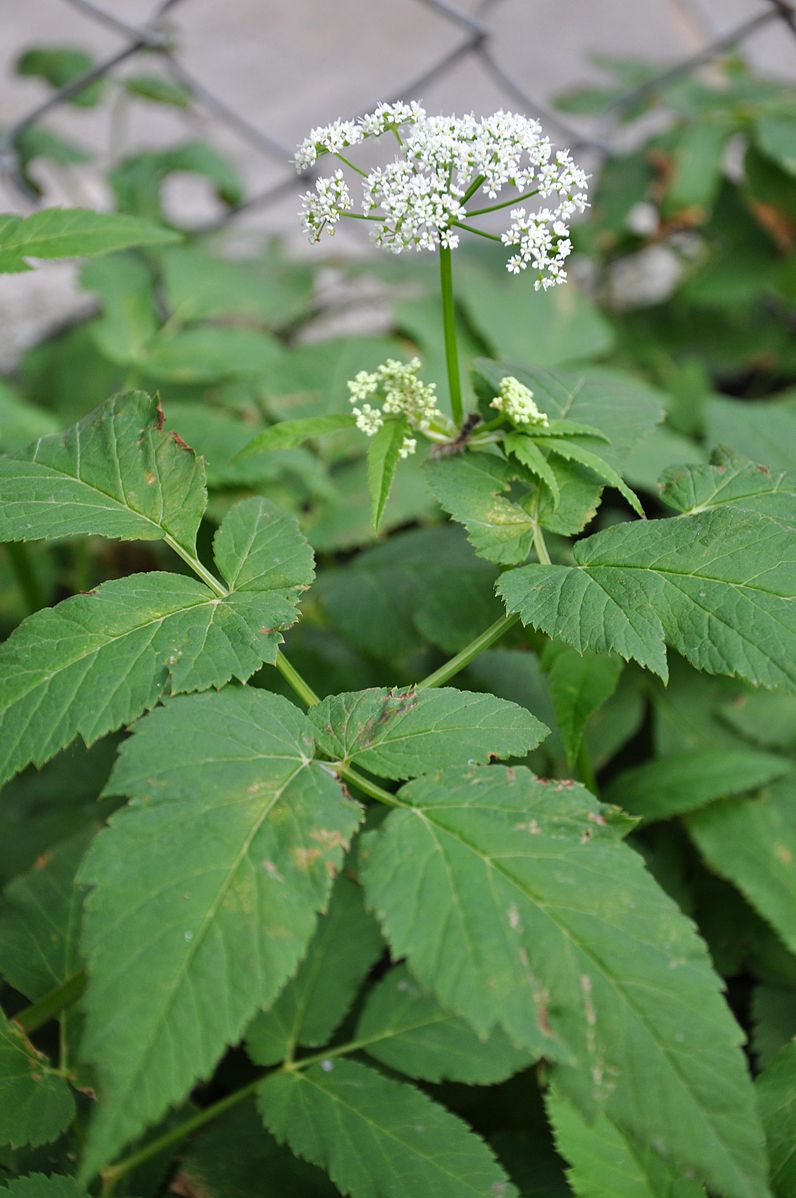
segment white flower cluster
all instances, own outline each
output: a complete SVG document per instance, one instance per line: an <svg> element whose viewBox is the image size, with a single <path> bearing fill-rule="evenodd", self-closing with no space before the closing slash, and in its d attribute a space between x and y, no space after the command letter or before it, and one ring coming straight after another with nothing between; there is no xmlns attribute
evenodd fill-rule
<svg viewBox="0 0 796 1198"><path fill-rule="evenodd" d="M414 431L427 432L434 421L444 421L444 416L436 406L436 384L425 384L417 377L422 363L414 357L407 365L390 358L373 372L361 371L347 383L357 427L369 437L374 436L384 424L386 416L403 416ZM415 438L406 435L399 453L403 459L415 452L417 443ZM381 407L365 402L375 397L381 399Z"/></svg>
<svg viewBox="0 0 796 1198"><path fill-rule="evenodd" d="M391 252L434 250L440 246L454 249L459 243L460 229L468 220L468 203L481 190L493 200L507 187L517 192L519 201L538 195L549 204L535 213L518 206L511 211L511 223L499 239L518 251L509 258L507 268L514 274L531 267L536 273L536 288L547 288L565 280L564 262L572 250L568 226L571 216L587 208L587 177L565 150L555 154L539 123L525 116L500 111L488 117L427 116L419 104L380 104L374 112L356 122L338 121L313 131L297 150L296 163L303 170L325 152L336 153L367 138L394 131L401 146L394 161L370 171L363 179L362 213L371 223L375 242ZM317 182L324 220L313 219L319 202L313 193L303 197L304 222L313 240L323 228L333 232L334 222L328 215L329 193ZM475 209L475 214L511 206L511 199L483 210Z"/></svg>
<svg viewBox="0 0 796 1198"><path fill-rule="evenodd" d="M338 169L331 177L317 179L315 191L304 194L301 198L301 211L304 227L313 242L318 240L325 230L332 236L342 214L353 207L353 201L342 171Z"/></svg>
<svg viewBox="0 0 796 1198"><path fill-rule="evenodd" d="M533 392L512 376L505 376L500 381L499 394L492 399L490 406L501 412L514 424L525 426L547 427L549 423L548 415L538 409L533 397Z"/></svg>
<svg viewBox="0 0 796 1198"><path fill-rule="evenodd" d="M338 154L343 150L370 137L377 137L384 133L425 117L425 110L415 102L399 102L391 104L380 103L373 112L357 120L336 120L326 125L314 128L299 146L294 160L297 170L301 173L314 164L319 157L327 153Z"/></svg>

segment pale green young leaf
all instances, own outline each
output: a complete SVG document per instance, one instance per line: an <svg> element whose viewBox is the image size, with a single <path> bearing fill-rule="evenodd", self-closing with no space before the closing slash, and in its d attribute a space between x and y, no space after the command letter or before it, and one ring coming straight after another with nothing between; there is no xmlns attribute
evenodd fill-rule
<svg viewBox="0 0 796 1198"><path fill-rule="evenodd" d="M74 1114L74 1100L66 1080L53 1069L46 1057L35 1048L17 1025L0 1012L0 1144L16 1147L43 1144L55 1140L69 1123Z"/></svg>
<svg viewBox="0 0 796 1198"><path fill-rule="evenodd" d="M578 436L583 436L596 439L607 443L611 441L606 433L595 426L569 420L548 419L547 425L533 426L529 431L534 438Z"/></svg>
<svg viewBox="0 0 796 1198"><path fill-rule="evenodd" d="M1 255L47 259L96 256L138 246L170 244L180 239L180 233L124 213L103 213L80 209L44 209L24 218L0 219L0 250Z"/></svg>
<svg viewBox="0 0 796 1198"><path fill-rule="evenodd" d="M368 481L370 497L371 519L374 529L378 530L390 492L400 458L400 452L403 442L409 431L409 427L405 419L387 420L369 442L367 453Z"/></svg>
<svg viewBox="0 0 796 1198"><path fill-rule="evenodd" d="M478 555L498 564L517 564L525 561L533 543L534 519L524 507L505 496L515 478L522 474L522 467L512 465L500 457L483 454L466 453L429 462L426 473L432 491L444 509L458 522L465 526L471 544Z"/></svg>
<svg viewBox="0 0 796 1198"><path fill-rule="evenodd" d="M690 751L657 758L625 771L612 780L605 792L605 799L650 822L697 810L716 801L748 792L784 776L792 770L792 763L785 758L748 747L724 747ZM723 803L716 811L723 811L727 808Z"/></svg>
<svg viewBox="0 0 796 1198"><path fill-rule="evenodd" d="M553 437L544 437L544 448L566 460L574 461L594 472L605 482L616 488L638 515L644 517L644 511L638 498L624 482L619 473L610 466L601 456L590 449L585 448L573 439Z"/></svg>
<svg viewBox="0 0 796 1198"><path fill-rule="evenodd" d="M554 469L550 464L542 451L531 438L515 431L504 436L503 445L504 449L515 457L534 475L540 478L546 485L550 491L554 510L558 508L560 500L560 490Z"/></svg>
<svg viewBox="0 0 796 1198"><path fill-rule="evenodd" d="M476 359L474 369L494 395L503 376L512 376L532 391L537 407L554 420L569 420L588 425L604 434L608 441L599 450L601 458L620 473L628 455L662 420L665 408L663 395L635 378L617 371L595 367L568 371L533 369L519 362ZM590 447L586 438L585 449Z"/></svg>
<svg viewBox="0 0 796 1198"><path fill-rule="evenodd" d="M355 421L352 415L341 413L283 421L272 425L261 432L240 451L238 457L247 457L254 454L295 447L303 444L307 441L342 430L354 427Z"/></svg>
<svg viewBox="0 0 796 1198"><path fill-rule="evenodd" d="M395 1081L359 1063L342 1059L332 1059L304 1070L271 1075L258 1090L258 1107L266 1125L280 1142L286 1142L296 1154L326 1170L340 1192L353 1198L452 1198L517 1198L517 1193L487 1146L459 1119L409 1084Z"/></svg>
<svg viewBox="0 0 796 1198"><path fill-rule="evenodd" d="M796 528L796 474L783 470L773 470L724 452L716 452L710 464L669 467L664 473L659 484L660 497L667 506L686 515L731 504L735 510L757 512L771 517L787 527Z"/></svg>
<svg viewBox="0 0 796 1198"><path fill-rule="evenodd" d="M124 90L131 95L152 102L182 109L189 108L191 101L191 93L189 89L181 84L155 74L143 73L125 77L123 81Z"/></svg>
<svg viewBox="0 0 796 1198"><path fill-rule="evenodd" d="M796 688L796 616L792 602L794 583L794 548L792 535L772 520L750 513L711 509L683 519L654 520L612 527L574 545L575 566L531 565L504 573L497 586L509 610L520 614L521 620L583 652L617 653L667 677L665 644L671 645L699 670L741 677L759 686Z"/></svg>
<svg viewBox="0 0 796 1198"><path fill-rule="evenodd" d="M379 917L395 957L404 956L418 982L483 1035L499 1024L514 1042L549 1060L562 1091L590 1119L602 1111L617 1125L732 1198L759 1198L766 1193L762 1141L740 1044L743 1037L720 995L720 982L693 927L647 873L638 854L620 842L627 822L572 783L544 784L526 770L493 766L452 771L407 784L398 795L404 806L365 840L362 875L368 900Z"/></svg>
<svg viewBox="0 0 796 1198"><path fill-rule="evenodd" d="M88 962L87 1017L84 1051L98 1071L100 1100L89 1134L82 1174L86 1179L210 1072L227 1045L237 1042L256 1009L272 1002L300 962L361 814L326 770L312 761L313 737L307 718L286 700L259 690L230 688L219 693L177 699L144 719L124 746L107 789L133 798L95 841L80 874L93 888L86 902L83 948Z"/></svg>
<svg viewBox="0 0 796 1198"><path fill-rule="evenodd" d="M96 828L92 825L46 853L31 870L16 877L5 889L0 914L0 975L31 1002L38 1000L57 988L80 969L78 939L82 900L80 889L75 884L75 874Z"/></svg>
<svg viewBox="0 0 796 1198"><path fill-rule="evenodd" d="M88 743L134 719L165 695L220 687L232 677L245 681L263 662L274 662L283 629L296 622L298 597L313 578L313 555L293 519L263 499L248 499L232 508L217 532L214 543L216 560L230 590L222 598L198 579L158 572L108 581L89 594L75 596L26 619L0 648L0 782L30 762L40 765L79 735Z"/></svg>
<svg viewBox="0 0 796 1198"><path fill-rule="evenodd" d="M393 968L370 990L356 1029L355 1039L365 1052L390 1068L418 1079L431 1082L454 1081L475 1085L495 1084L533 1064L534 1056L525 1050L515 1047L502 1029L496 1028L485 1038L479 1037L465 1021L444 1010L432 996L423 992L403 964Z"/></svg>
<svg viewBox="0 0 796 1198"><path fill-rule="evenodd" d="M64 1175L54 1175L32 1174L25 1177L19 1177L11 1180L0 1190L0 1194L10 1198L89 1198L85 1190L77 1184L73 1177Z"/></svg>
<svg viewBox="0 0 796 1198"><path fill-rule="evenodd" d="M203 464L164 427L164 415L158 401L140 391L116 395L64 433L53 433L0 458L0 537L4 542L92 534L142 540L169 538L192 554L206 502Z"/></svg>
<svg viewBox="0 0 796 1198"><path fill-rule="evenodd" d="M525 708L494 696L447 688L396 690L374 688L328 697L309 712L320 749L333 759L360 766L384 778L405 779L453 765L488 761L491 757L524 756L547 736L550 731Z"/></svg>
<svg viewBox="0 0 796 1198"><path fill-rule="evenodd" d="M556 715L556 722L570 766L576 761L588 720L614 693L623 668L621 659L591 654L581 654L563 645L550 643L543 658L543 665L546 670L549 689Z"/></svg>
<svg viewBox="0 0 796 1198"><path fill-rule="evenodd" d="M271 1065L291 1058L297 1046L317 1047L327 1043L352 1003L363 980L383 950L383 942L373 919L364 909L360 888L342 874L336 881L328 910L321 918L298 971L281 992L273 1005L256 1016L246 1032L246 1049L253 1061L261 1065Z"/></svg>
<svg viewBox="0 0 796 1198"><path fill-rule="evenodd" d="M796 1190L796 1040L781 1051L772 1063L756 1080L758 1105L765 1130L771 1169L770 1177L772 1191L776 1198L791 1198Z"/></svg>
<svg viewBox="0 0 796 1198"><path fill-rule="evenodd" d="M573 1105L554 1091L550 1091L546 1103L558 1150L569 1163L568 1180L575 1198L625 1198L700 1198L705 1192L701 1184L689 1178L667 1161L650 1145L640 1145L602 1114L592 1123L588 1123Z"/></svg>
<svg viewBox="0 0 796 1198"><path fill-rule="evenodd" d="M744 895L752 906L771 924L792 951L796 953L796 806L794 802L796 775L792 772L751 798L729 800L690 814L685 821L688 831L711 870L734 884Z"/></svg>

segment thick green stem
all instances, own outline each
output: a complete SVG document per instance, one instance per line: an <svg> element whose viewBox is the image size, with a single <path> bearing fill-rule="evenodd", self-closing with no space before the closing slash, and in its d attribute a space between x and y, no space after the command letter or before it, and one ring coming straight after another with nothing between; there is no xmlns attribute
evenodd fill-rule
<svg viewBox="0 0 796 1198"><path fill-rule="evenodd" d="M44 605L44 601L39 583L33 568L27 546L20 542L11 542L6 545L7 554L28 614L32 614L39 610Z"/></svg>
<svg viewBox="0 0 796 1198"><path fill-rule="evenodd" d="M512 612L500 618L453 657L417 684L419 690L443 685L462 670L482 652L493 645L509 629L518 622L519 616Z"/></svg>
<svg viewBox="0 0 796 1198"><path fill-rule="evenodd" d="M461 425L463 417L463 408L456 335L456 323L452 276L452 257L450 248L441 246L439 251L440 265L440 279L445 349L452 419L457 426Z"/></svg>
<svg viewBox="0 0 796 1198"><path fill-rule="evenodd" d="M538 522L534 524L533 539L534 548L539 562L544 565L551 565L552 563L545 541L543 531L541 526Z"/></svg>
<svg viewBox="0 0 796 1198"><path fill-rule="evenodd" d="M85 972L80 971L69 978L60 986L36 1002L24 1008L13 1018L27 1034L31 1034L79 999L85 988L87 980Z"/></svg>

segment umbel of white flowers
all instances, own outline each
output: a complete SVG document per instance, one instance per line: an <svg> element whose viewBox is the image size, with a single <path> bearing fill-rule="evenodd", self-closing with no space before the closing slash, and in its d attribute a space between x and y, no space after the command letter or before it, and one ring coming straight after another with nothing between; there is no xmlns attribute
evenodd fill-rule
<svg viewBox="0 0 796 1198"><path fill-rule="evenodd" d="M568 221L587 207L587 176L565 149L554 153L538 122L526 116L499 111L488 117L429 115L417 103L380 104L373 113L354 121L339 120L313 130L298 148L295 160L298 171L305 171L324 155L332 155L356 173L361 186L361 213L354 213L355 201L342 167L317 180L314 189L301 196L301 213L310 241L317 241L324 232L331 234L343 216L369 221L375 243L394 253L458 247L461 230L484 234L472 220L492 212L510 209L509 223L498 239L514 250L506 262L512 274L529 269L536 274L535 289L548 288L566 280L564 264L572 249ZM351 163L344 152L361 142L385 135L394 137L397 149L394 160L367 173ZM476 197L480 191L492 201L501 196L506 188L516 195L485 207ZM538 197L546 205L528 209L524 202Z"/></svg>

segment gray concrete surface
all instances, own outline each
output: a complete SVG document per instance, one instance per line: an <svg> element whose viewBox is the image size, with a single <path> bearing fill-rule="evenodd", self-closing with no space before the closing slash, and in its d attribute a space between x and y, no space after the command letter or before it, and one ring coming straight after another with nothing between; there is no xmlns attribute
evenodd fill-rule
<svg viewBox="0 0 796 1198"><path fill-rule="evenodd" d="M174 9L173 22L181 60L227 104L291 149L311 125L357 111L393 94L409 95L411 83L463 39L462 30L418 0L185 0ZM592 54L644 57L664 63L698 50L707 40L765 9L770 0L493 0L487 15L497 60L542 107L563 88L603 77L590 60ZM235 159L251 192L257 193L285 175L285 164L257 151L201 109L186 114L149 105L120 102L92 111L69 106L48 117L48 126L86 144L98 154L97 170L36 168L48 203L102 205L107 203L101 169L122 154L191 136L206 135ZM101 56L111 55L124 40L62 0L0 0L0 125L7 125L30 110L47 92L37 80L15 78L12 65L20 51L31 45L72 43ZM70 268L51 266L33 276L0 279L0 363L7 362L44 319L74 300ZM514 104L478 61L469 56L422 88L419 96L430 108L483 112ZM747 40L746 55L759 70L792 78L796 75L796 39L776 21ZM291 198L274 207L256 212L242 224L261 231L295 232L295 201ZM199 219L212 214L215 206L202 184L173 181L170 200ZM156 0L97 0L106 10L133 24L144 23ZM0 210L25 208L14 190L0 184ZM120 71L157 71L155 60L140 57ZM478 13L480 0L453 0L459 9Z"/></svg>

